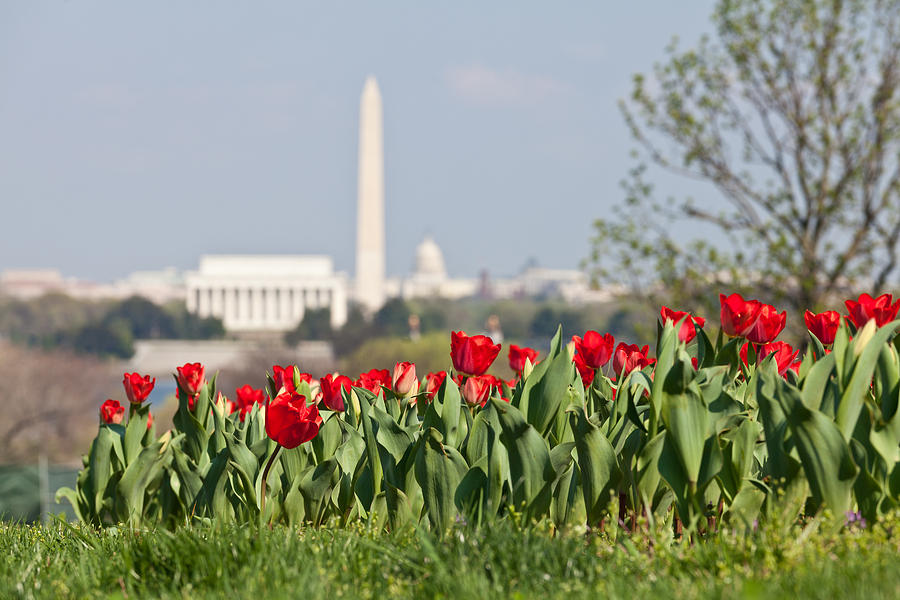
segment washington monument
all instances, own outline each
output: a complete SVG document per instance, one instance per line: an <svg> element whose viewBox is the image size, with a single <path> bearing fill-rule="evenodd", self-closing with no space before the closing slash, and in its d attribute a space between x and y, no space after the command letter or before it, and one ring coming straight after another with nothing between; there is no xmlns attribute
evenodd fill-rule
<svg viewBox="0 0 900 600"><path fill-rule="evenodd" d="M383 125L382 98L374 76L369 76L364 85L360 105L358 171L357 244L355 283L355 298L370 315L381 307L385 300L385 233L384 200Z"/></svg>

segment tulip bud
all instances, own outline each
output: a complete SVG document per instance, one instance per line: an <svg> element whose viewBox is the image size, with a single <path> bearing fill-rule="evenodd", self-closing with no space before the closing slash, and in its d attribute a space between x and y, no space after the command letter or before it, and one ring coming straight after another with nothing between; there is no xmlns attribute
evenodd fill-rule
<svg viewBox="0 0 900 600"><path fill-rule="evenodd" d="M343 399L343 390L349 390L353 384L351 380L345 376L328 374L319 381L319 387L321 391L321 400L325 407L331 410L341 412L345 410Z"/></svg>
<svg viewBox="0 0 900 600"><path fill-rule="evenodd" d="M159 452L160 456L164 453L168 446L172 438L172 431L168 429L165 433L160 436L158 440L161 444Z"/></svg>
<svg viewBox="0 0 900 600"><path fill-rule="evenodd" d="M349 394L350 401L354 411L353 413L354 417L354 425L358 425L360 421L360 412L361 410L360 401L355 391L351 387Z"/></svg>
<svg viewBox="0 0 900 600"><path fill-rule="evenodd" d="M101 424L121 424L123 420L125 411L123 406L116 400L108 399L101 405L100 412Z"/></svg>
<svg viewBox="0 0 900 600"><path fill-rule="evenodd" d="M177 378L178 384L184 393L190 397L196 396L200 389L206 382L204 377L205 369L201 363L188 363L181 367L177 367Z"/></svg>
<svg viewBox="0 0 900 600"><path fill-rule="evenodd" d="M147 398L154 387L156 380L148 375L141 376L139 373L125 373L123 377L123 384L128 400L134 404L140 404Z"/></svg>
<svg viewBox="0 0 900 600"><path fill-rule="evenodd" d="M392 378L392 389L398 397L406 398L416 393L418 389L418 381L416 376L415 365L408 362L398 362L394 368Z"/></svg>
<svg viewBox="0 0 900 600"><path fill-rule="evenodd" d="M522 372L522 379L527 381L528 376L533 372L534 366L530 358L526 358L524 366Z"/></svg>
<svg viewBox="0 0 900 600"><path fill-rule="evenodd" d="M215 410L217 414L223 417L230 414L230 409L229 405L231 401L225 397L223 393L220 390L217 394L216 399L212 406L213 410Z"/></svg>
<svg viewBox="0 0 900 600"><path fill-rule="evenodd" d="M494 386L494 378L489 375L476 376L468 377L462 387L462 393L463 397L468 404L473 406L476 405L484 407L487 401L491 396Z"/></svg>
<svg viewBox="0 0 900 600"><path fill-rule="evenodd" d="M871 340L879 327L875 319L869 319L857 334L852 343L852 351L854 355L858 357L862 352L865 347Z"/></svg>

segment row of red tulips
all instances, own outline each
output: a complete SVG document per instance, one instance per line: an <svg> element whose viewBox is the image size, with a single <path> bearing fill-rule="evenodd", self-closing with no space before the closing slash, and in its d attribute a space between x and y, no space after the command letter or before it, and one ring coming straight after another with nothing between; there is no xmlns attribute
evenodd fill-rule
<svg viewBox="0 0 900 600"><path fill-rule="evenodd" d="M378 395L384 388L414 404L419 397L426 403L434 398L447 376L447 371L430 372L420 385L414 363L399 362L390 373L387 369L372 369L353 380L341 374L329 374L317 381L309 374L297 371L297 377L308 384L315 395L312 403L296 391L294 379L295 366L273 366L273 377L278 394L270 400L264 390L245 385L236 389L234 401L219 394L216 404L229 414L238 413L242 421L255 405L266 408L266 429L269 436L284 447L291 448L314 438L321 423L319 407L338 412L345 410L342 391L358 386ZM462 332L452 332L450 355L455 373L452 378L460 385L463 398L472 406L484 406L488 399L496 394L504 401L521 376L537 363L538 351L511 343L508 354L509 366L516 374L516 380L504 381L487 373L502 348L485 335L469 336ZM785 328L787 313L757 300L745 300L739 293L720 297L720 322L724 335L748 340L739 353L745 365L750 342L759 360L774 353L780 375L799 367L798 351L785 342L775 340ZM588 331L582 336L572 336L573 359L586 389L590 386L596 373L612 360L613 380L655 363L655 359L648 356L648 347L620 342L616 347L613 335ZM889 293L875 298L863 293L857 300L846 300L847 321L859 328L873 319L879 327L896 318L900 305ZM837 311L831 310L816 314L806 310L804 317L806 328L825 346L832 345L842 317ZM677 335L682 342L690 343L707 321L703 318L663 306L660 312L661 323L681 324ZM205 383L205 367L199 363L189 363L177 368L178 386L191 400ZM126 397L133 406L145 402L156 382L149 375L125 373L123 381ZM107 399L100 408L101 423L116 424L123 421L125 409L117 400ZM153 424L150 414L148 428Z"/></svg>

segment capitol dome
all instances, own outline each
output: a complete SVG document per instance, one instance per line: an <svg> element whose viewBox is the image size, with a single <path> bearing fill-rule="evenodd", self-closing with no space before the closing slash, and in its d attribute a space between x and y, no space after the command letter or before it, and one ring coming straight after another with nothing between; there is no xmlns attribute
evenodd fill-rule
<svg viewBox="0 0 900 600"><path fill-rule="evenodd" d="M439 278L443 279L447 277L442 251L430 236L426 236L424 240L419 244L416 250L415 265L415 270L414 275L418 277Z"/></svg>

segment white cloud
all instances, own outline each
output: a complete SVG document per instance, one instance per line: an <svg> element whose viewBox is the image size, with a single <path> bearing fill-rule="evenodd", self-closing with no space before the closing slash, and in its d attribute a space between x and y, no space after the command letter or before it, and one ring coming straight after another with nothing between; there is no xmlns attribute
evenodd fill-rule
<svg viewBox="0 0 900 600"><path fill-rule="evenodd" d="M497 70L478 64L448 68L445 74L446 81L452 92L458 97L469 103L486 106L533 105L559 95L567 94L571 89L569 85L548 76L525 73L513 69Z"/></svg>

